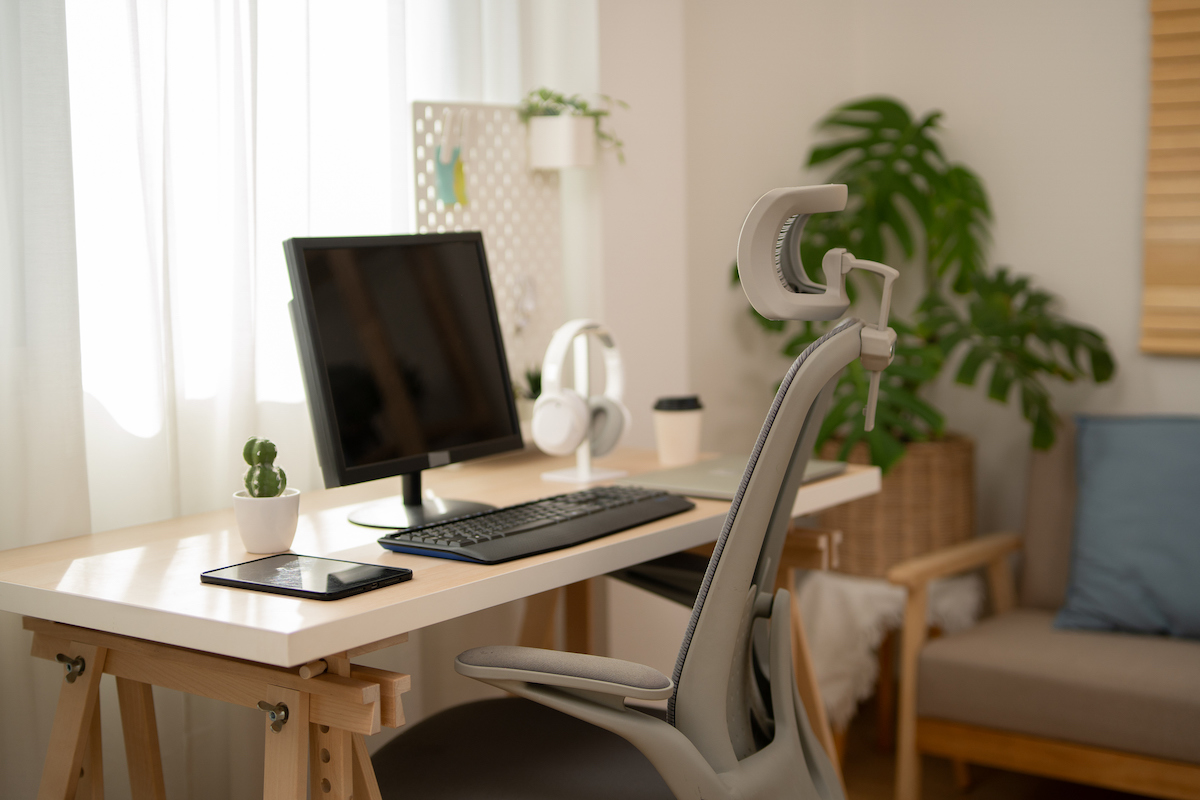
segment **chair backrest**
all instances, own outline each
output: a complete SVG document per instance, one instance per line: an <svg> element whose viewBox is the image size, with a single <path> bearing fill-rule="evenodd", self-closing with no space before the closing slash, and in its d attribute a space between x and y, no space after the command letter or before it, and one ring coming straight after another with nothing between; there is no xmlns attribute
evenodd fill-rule
<svg viewBox="0 0 1200 800"><path fill-rule="evenodd" d="M818 340L797 358L782 382L765 421L719 537L696 601L674 672L675 691L668 706L668 720L688 738L718 773L734 769L740 761L768 744L773 730L771 693L795 693L794 675L770 676L764 649L765 617L770 614L775 577L796 493L841 370L860 355L862 322L849 319Z"/></svg>
<svg viewBox="0 0 1200 800"><path fill-rule="evenodd" d="M1061 607L1064 601L1069 577L1076 493L1075 456L1075 426L1073 420L1065 419L1059 430L1054 446L1048 451L1033 451L1030 463L1024 527L1024 551L1021 574L1019 601L1022 606L1054 611Z"/></svg>

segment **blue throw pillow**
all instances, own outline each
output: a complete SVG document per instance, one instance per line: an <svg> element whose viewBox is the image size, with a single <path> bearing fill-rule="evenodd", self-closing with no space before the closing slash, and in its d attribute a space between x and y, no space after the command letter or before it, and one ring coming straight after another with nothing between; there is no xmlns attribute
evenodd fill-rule
<svg viewBox="0 0 1200 800"><path fill-rule="evenodd" d="M1065 604L1056 617L1055 627L1120 631L1200 638L1200 417L1080 417L1077 421L1077 492L1071 573Z"/></svg>

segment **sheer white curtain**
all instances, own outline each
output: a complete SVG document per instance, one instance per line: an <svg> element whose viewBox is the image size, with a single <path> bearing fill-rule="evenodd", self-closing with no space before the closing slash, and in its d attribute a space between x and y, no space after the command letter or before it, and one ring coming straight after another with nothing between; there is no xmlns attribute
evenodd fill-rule
<svg viewBox="0 0 1200 800"><path fill-rule="evenodd" d="M289 236L395 232L407 229L407 136L403 75L391 69L403 60L403 3L252 0L101 3L67 0L75 171L83 372L93 528L99 530L225 506L240 480L240 444L250 434L274 438L293 485L303 490L320 486L286 302L290 297L281 244Z"/></svg>
<svg viewBox="0 0 1200 800"><path fill-rule="evenodd" d="M0 549L84 534L89 531L79 350L65 26L62 3L33 0L0 0ZM47 744L61 673L29 659L29 638L16 615L0 614L0 753L0 795L32 798Z"/></svg>

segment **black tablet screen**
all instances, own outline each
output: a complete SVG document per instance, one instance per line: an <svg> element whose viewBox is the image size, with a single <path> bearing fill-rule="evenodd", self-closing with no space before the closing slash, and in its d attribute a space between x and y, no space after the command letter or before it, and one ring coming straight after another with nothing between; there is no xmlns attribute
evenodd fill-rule
<svg viewBox="0 0 1200 800"><path fill-rule="evenodd" d="M285 553L203 573L202 582L290 594L342 596L400 582L411 577L410 570Z"/></svg>

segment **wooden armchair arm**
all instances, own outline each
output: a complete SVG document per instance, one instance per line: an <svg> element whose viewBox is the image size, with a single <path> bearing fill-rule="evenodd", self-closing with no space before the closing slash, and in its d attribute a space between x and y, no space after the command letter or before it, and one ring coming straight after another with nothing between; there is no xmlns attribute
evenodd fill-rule
<svg viewBox="0 0 1200 800"><path fill-rule="evenodd" d="M1008 556L1022 547L1020 535L1012 533L995 533L975 538L895 565L886 574L890 582L903 586L908 590L903 622L898 721L896 800L918 800L920 783L920 763L916 748L916 694L918 657L927 635L928 584L931 580L986 566L993 611L999 613L1010 610L1015 603L1015 590Z"/></svg>
<svg viewBox="0 0 1200 800"><path fill-rule="evenodd" d="M931 580L956 574L984 566L1020 549L1022 545L1020 536L1015 533L995 533L982 536L898 563L888 570L887 579L891 582L912 589L927 583Z"/></svg>

